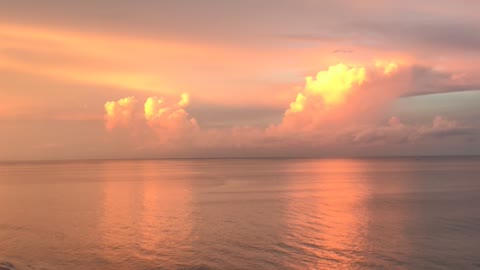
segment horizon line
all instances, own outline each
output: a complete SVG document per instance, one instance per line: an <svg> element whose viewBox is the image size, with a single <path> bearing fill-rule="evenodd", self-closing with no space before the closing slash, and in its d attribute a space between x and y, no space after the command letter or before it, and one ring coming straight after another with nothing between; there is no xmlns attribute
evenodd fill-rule
<svg viewBox="0 0 480 270"><path fill-rule="evenodd" d="M150 161L173 160L218 160L222 159L227 160L265 160L269 159L286 160L290 159L294 160L309 159L383 159L399 159L414 158L418 159L427 158L480 158L480 154L474 154L468 155L464 154L460 155L450 154L445 155L364 155L354 156L356 155L348 156L262 156L228 157L167 157L145 158L82 158L74 159L76 158L68 159L39 159L25 160L21 159L15 160L0 160L0 164L3 163L50 163L87 162L110 161Z"/></svg>

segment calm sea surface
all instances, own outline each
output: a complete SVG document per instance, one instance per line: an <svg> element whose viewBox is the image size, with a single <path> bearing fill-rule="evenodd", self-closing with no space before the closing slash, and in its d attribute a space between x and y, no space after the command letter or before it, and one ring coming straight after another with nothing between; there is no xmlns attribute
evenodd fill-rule
<svg viewBox="0 0 480 270"><path fill-rule="evenodd" d="M469 269L480 269L480 158L408 158L402 159L305 159L242 159L64 162L0 163L0 268L29 269L61 270L160 269Z"/></svg>

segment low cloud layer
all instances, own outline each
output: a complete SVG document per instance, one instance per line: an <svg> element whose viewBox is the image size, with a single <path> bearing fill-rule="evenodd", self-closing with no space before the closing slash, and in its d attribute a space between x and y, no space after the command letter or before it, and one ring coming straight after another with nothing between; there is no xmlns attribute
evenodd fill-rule
<svg viewBox="0 0 480 270"><path fill-rule="evenodd" d="M407 143L410 144L415 144L434 139L446 139L454 137L462 137L469 140L474 139L479 133L475 127L452 120L447 119L441 116L436 116L430 123L410 124L406 124L396 117L391 117L386 125L372 126L362 126L339 135L339 140L344 143L348 143L366 145L370 145L374 144L378 145L401 144Z"/></svg>

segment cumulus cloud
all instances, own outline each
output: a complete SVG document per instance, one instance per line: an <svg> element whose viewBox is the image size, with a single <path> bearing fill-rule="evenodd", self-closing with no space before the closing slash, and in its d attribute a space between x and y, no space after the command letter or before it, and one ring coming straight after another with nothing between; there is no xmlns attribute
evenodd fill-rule
<svg viewBox="0 0 480 270"><path fill-rule="evenodd" d="M106 102L104 106L105 112L105 117L104 115L105 122L105 126L107 130L111 130L117 127L127 127L130 123L132 119L135 106L137 102L134 97L127 97L121 99L117 101L110 101Z"/></svg>
<svg viewBox="0 0 480 270"><path fill-rule="evenodd" d="M293 132L318 130L325 127L334 128L346 121L350 121L364 117L377 111L402 94L408 86L408 73L400 71L400 66L394 62L378 62L377 64L368 66L350 66L343 64L337 64L317 73L316 77L306 77L303 90L299 93L286 111L281 124L274 127L285 132Z"/></svg>
<svg viewBox="0 0 480 270"><path fill-rule="evenodd" d="M310 76L306 77L306 82L304 92L311 96L316 96L320 97L326 106L333 105L343 102L346 96L353 86L360 85L365 81L365 67L350 67L342 63L330 67L325 71L318 72L315 78Z"/></svg>
<svg viewBox="0 0 480 270"><path fill-rule="evenodd" d="M107 130L111 130L118 127L130 127L132 131L131 135L136 139L143 138L142 145L149 144L164 145L168 142L178 142L182 140L190 138L193 133L199 129L197 122L185 109L189 104L190 100L188 93L183 93L178 102L173 102L161 97L148 97L144 104L142 113L135 105L138 99L132 97L128 97L115 101L110 101L105 103L105 125Z"/></svg>
<svg viewBox="0 0 480 270"><path fill-rule="evenodd" d="M424 86L426 82L433 83L441 79L443 83L454 83L449 75L437 72L432 69L423 68L425 77L420 76L419 67L388 60L389 61L377 61L370 65L360 66L349 66L342 64L338 64L318 73L316 77L307 77L303 89L290 104L280 124L270 126L265 132L265 136L280 138L286 144L285 140L312 146L351 145L366 145L370 144L385 145L408 143L421 143L442 138L463 137L471 137L476 132L474 128L461 123L438 116L431 122L422 124L414 123L406 124L398 118L392 116L386 124L377 124L387 111L391 103L400 97L410 93L411 89Z"/></svg>
<svg viewBox="0 0 480 270"><path fill-rule="evenodd" d="M285 130L289 129L298 131L298 128L307 129L321 118L326 110L330 110L334 107L344 102L355 88L363 84L366 79L365 67L351 67L344 64L337 64L339 65L330 66L327 70L318 72L315 77L310 76L306 77L304 89L299 93L286 111L282 122L279 128Z"/></svg>
<svg viewBox="0 0 480 270"><path fill-rule="evenodd" d="M208 153L236 153L248 155L288 155L293 152L299 154L315 150L332 153L340 149L354 149L358 146L377 146L409 144L417 144L447 138L471 138L478 133L476 129L462 123L438 116L428 123L410 122L406 123L394 116L382 124L378 124L384 117L388 104L409 92L412 85L418 81L415 67L402 65L394 61L377 61L370 65L360 66L351 66L343 64L334 65L310 77L306 77L304 86L285 110L281 122L265 127L236 126L229 128L201 128L195 119L186 110L190 103L190 97L186 92L177 100L154 96L146 99L142 111L134 121L141 121L155 140L150 146L144 145L144 149L155 149L160 145L162 150L174 153L178 150ZM132 117L132 109L128 106L134 98L127 98L116 102L110 102L106 104L107 115L113 115L110 126L126 125Z"/></svg>
<svg viewBox="0 0 480 270"><path fill-rule="evenodd" d="M148 126L152 128L158 135L159 139L164 140L178 139L180 137L187 135L188 133L198 129L198 125L195 119L188 114L185 109L189 103L189 95L185 93L181 95L180 101L176 103L170 103L164 99L157 97L149 97L144 104L144 116L147 122Z"/></svg>

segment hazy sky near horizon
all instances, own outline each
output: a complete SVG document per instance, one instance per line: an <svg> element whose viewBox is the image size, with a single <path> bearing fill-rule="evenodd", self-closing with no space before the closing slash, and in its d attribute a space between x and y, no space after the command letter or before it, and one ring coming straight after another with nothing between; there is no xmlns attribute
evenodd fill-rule
<svg viewBox="0 0 480 270"><path fill-rule="evenodd" d="M405 155L480 154L480 2L475 0L387 1L374 0L358 1L271 0L257 1L180 0L176 1L73 1L57 0L31 1L0 1L0 160L112 158L284 156Z"/></svg>

